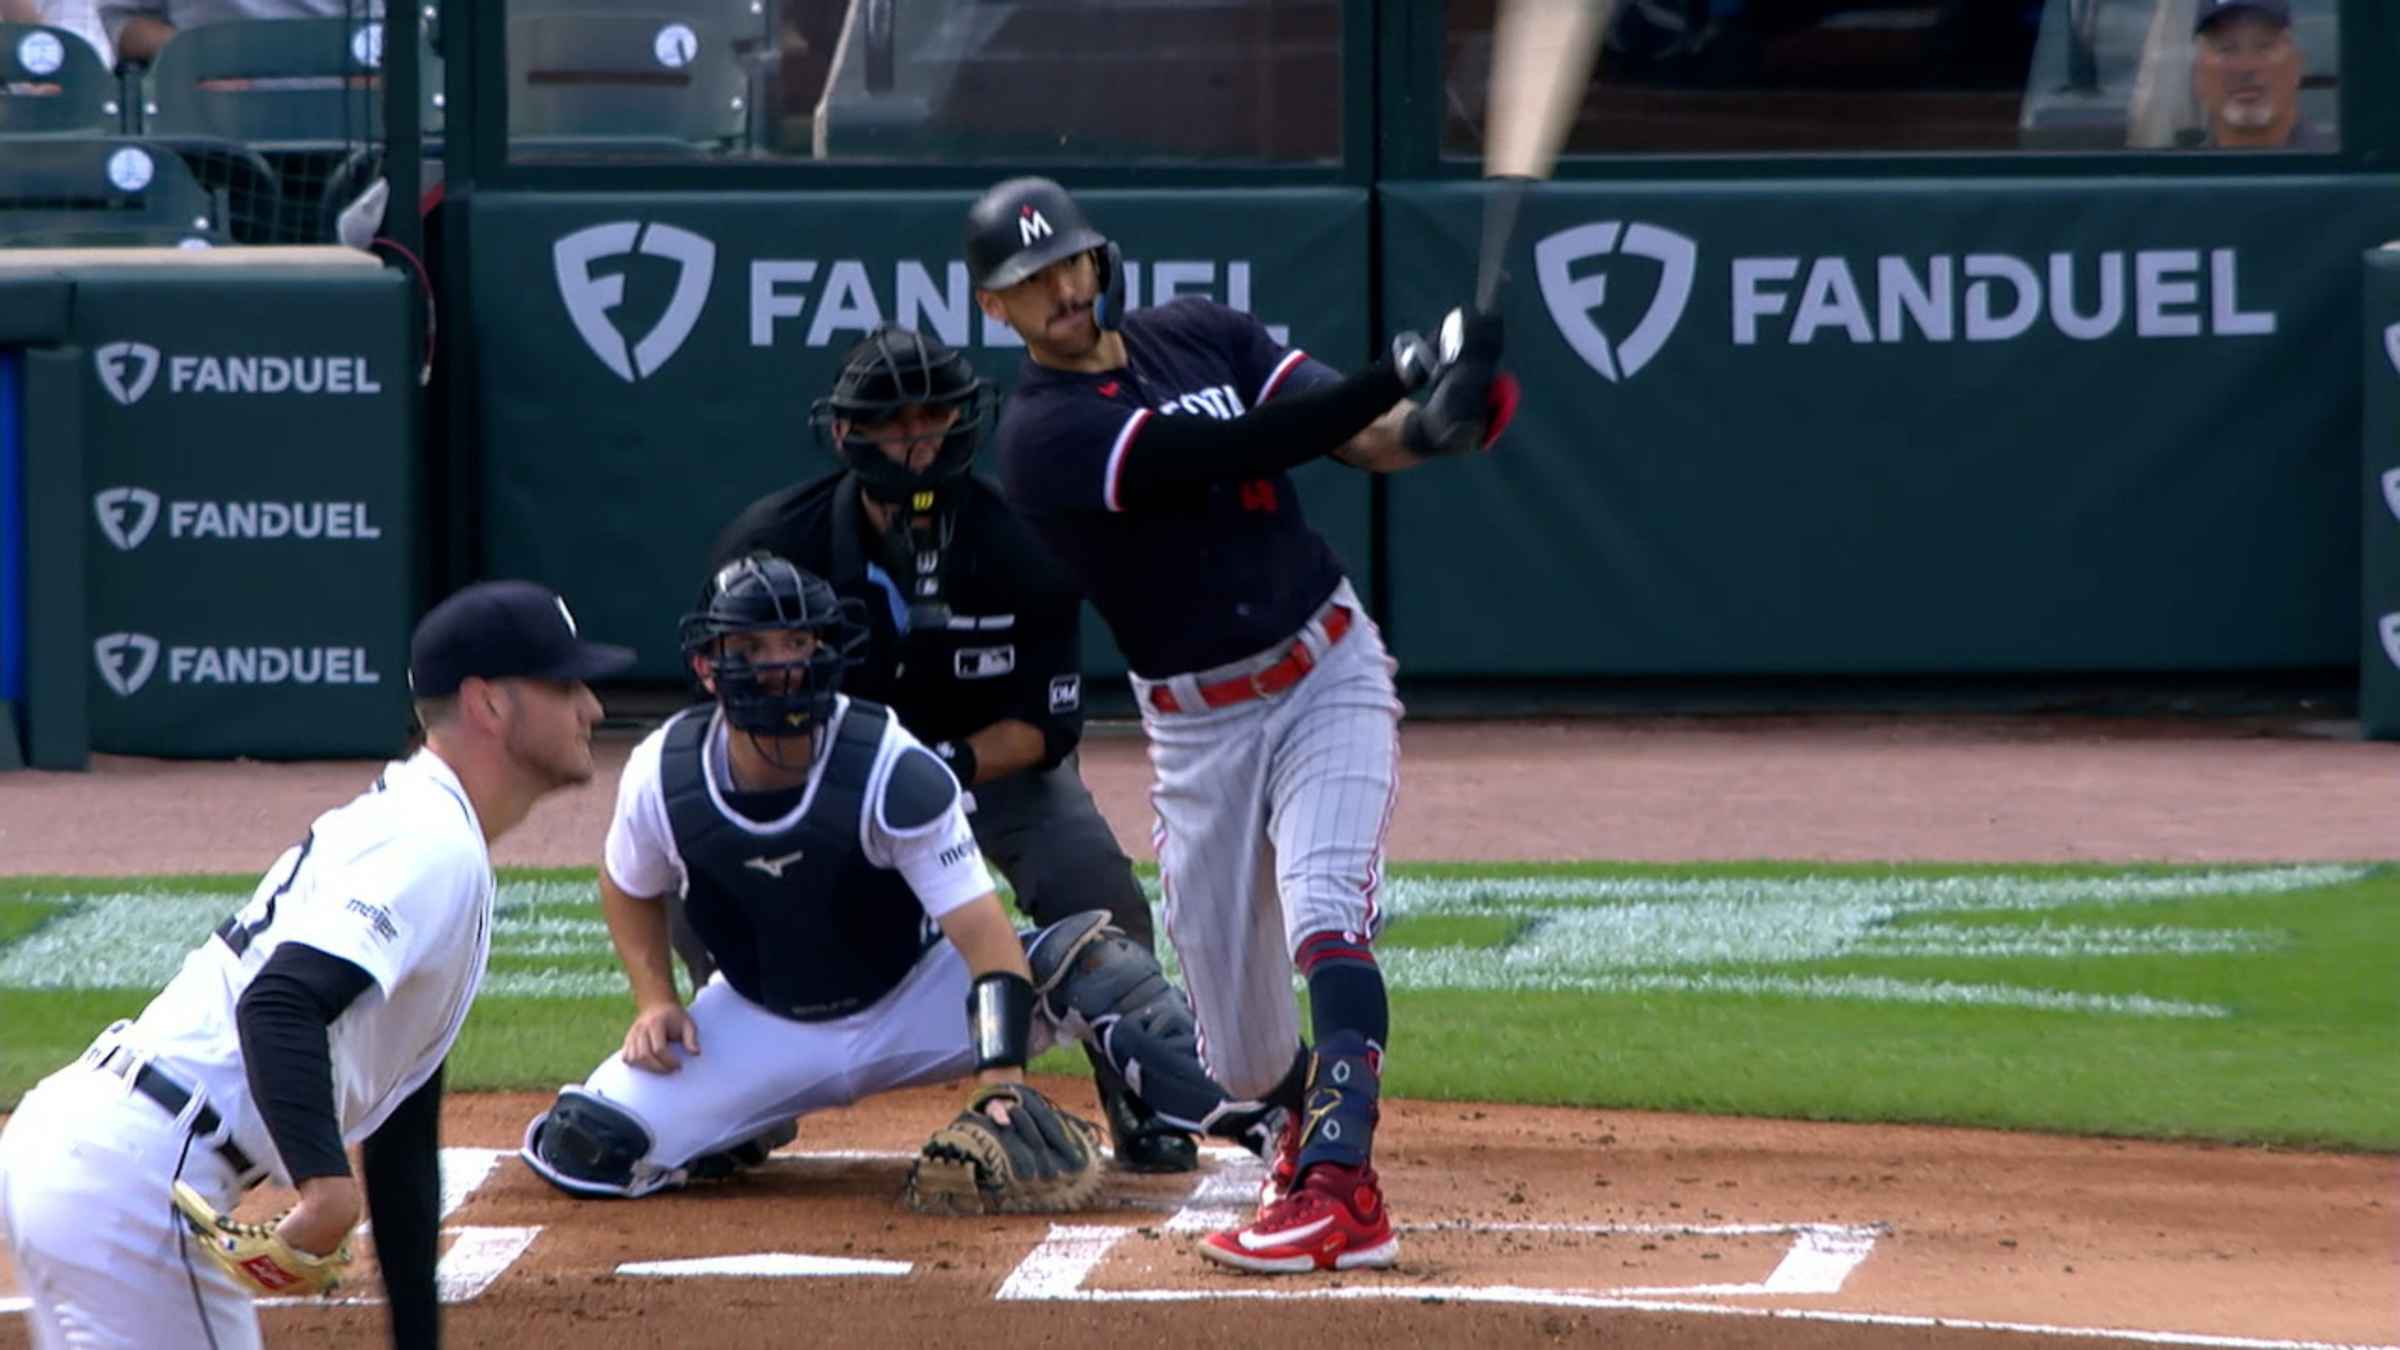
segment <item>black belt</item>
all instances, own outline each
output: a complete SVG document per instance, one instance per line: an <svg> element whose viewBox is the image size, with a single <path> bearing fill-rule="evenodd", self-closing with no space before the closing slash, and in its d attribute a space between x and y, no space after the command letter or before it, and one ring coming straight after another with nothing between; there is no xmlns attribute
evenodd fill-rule
<svg viewBox="0 0 2400 1350"><path fill-rule="evenodd" d="M168 1075L143 1061L131 1080L133 1088L173 1116L179 1117L191 1101L192 1093ZM228 1139L215 1147L217 1154L233 1168L238 1178L247 1178L259 1168L239 1146ZM97 1067L123 1078L132 1067L136 1058L120 1045L111 1049L98 1059ZM209 1106L204 1104L191 1120L194 1134L213 1135L221 1129L223 1119Z"/></svg>

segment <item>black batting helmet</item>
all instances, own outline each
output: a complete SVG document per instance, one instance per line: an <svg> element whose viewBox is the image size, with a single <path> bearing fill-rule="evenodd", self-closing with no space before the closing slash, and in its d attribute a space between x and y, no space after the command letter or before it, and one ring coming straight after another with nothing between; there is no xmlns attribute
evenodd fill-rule
<svg viewBox="0 0 2400 1350"><path fill-rule="evenodd" d="M719 567L703 586L697 608L682 619L680 637L686 657L705 656L711 665L717 699L732 727L759 736L797 736L830 718L843 674L868 636L859 602L838 597L830 584L776 555L761 550ZM819 643L805 660L792 662L757 662L724 649L723 639L732 633L794 629L814 633Z"/></svg>
<svg viewBox="0 0 2400 1350"><path fill-rule="evenodd" d="M966 247L971 278L977 288L997 290L1012 286L1045 267L1081 252L1102 248L1109 240L1092 226L1072 197L1056 181L1041 177L1022 177L1003 181L987 191L968 212Z"/></svg>
<svg viewBox="0 0 2400 1350"><path fill-rule="evenodd" d="M995 415L998 395L989 381L979 378L964 356L936 340L904 327L883 324L871 332L847 353L831 393L813 404L810 422L820 441L833 449L857 474L870 494L891 504L905 504L913 494L933 489L969 470L979 440ZM931 463L916 471L890 457L874 440L860 434L863 429L890 421L911 405L957 413ZM835 422L845 423L847 435L836 435Z"/></svg>

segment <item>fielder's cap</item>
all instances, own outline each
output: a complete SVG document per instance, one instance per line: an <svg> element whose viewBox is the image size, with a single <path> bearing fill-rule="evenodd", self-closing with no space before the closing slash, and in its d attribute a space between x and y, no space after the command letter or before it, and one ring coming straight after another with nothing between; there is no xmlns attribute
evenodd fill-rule
<svg viewBox="0 0 2400 1350"><path fill-rule="evenodd" d="M621 672L635 661L632 649L582 640L563 598L548 588L528 581L502 580L471 584L436 605L417 626L411 644L409 679L412 692L419 698L447 697L469 677L587 680Z"/></svg>
<svg viewBox="0 0 2400 1350"><path fill-rule="evenodd" d="M2248 12L2267 18L2280 27L2290 27L2292 16L2289 0L2200 0L2196 12L2194 33L2204 32L2219 19L2240 12Z"/></svg>

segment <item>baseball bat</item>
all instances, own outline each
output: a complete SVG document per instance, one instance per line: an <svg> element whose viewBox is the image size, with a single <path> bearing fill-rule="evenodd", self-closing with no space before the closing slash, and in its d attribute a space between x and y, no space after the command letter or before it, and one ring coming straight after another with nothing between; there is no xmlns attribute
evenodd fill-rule
<svg viewBox="0 0 2400 1350"><path fill-rule="evenodd" d="M1496 184L1488 195L1476 289L1476 308L1488 312L1496 304L1523 199L1534 182L1548 178L1585 95L1599 39L1615 0L1501 0L1495 23L1485 129L1485 176Z"/></svg>

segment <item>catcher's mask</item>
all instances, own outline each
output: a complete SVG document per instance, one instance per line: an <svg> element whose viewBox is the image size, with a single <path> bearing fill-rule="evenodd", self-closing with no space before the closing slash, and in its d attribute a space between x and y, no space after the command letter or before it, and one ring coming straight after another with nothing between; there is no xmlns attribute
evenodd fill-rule
<svg viewBox="0 0 2400 1350"><path fill-rule="evenodd" d="M682 619L680 637L687 659L704 658L714 679L714 695L731 727L761 738L801 736L830 719L844 671L853 663L868 635L858 601L840 599L828 583L780 557L761 550L722 566L705 583L697 609ZM759 662L725 642L729 635L787 629L814 635L817 643L803 660Z"/></svg>
<svg viewBox="0 0 2400 1350"><path fill-rule="evenodd" d="M969 471L978 443L997 412L997 393L989 381L979 378L963 355L909 328L882 324L849 350L830 394L816 401L811 410L811 429L856 473L869 496L892 506L930 509L932 501L918 501L921 493L938 497L944 487ZM913 407L935 414L956 414L929 463L918 469L894 459L878 437L896 435L892 425Z"/></svg>

